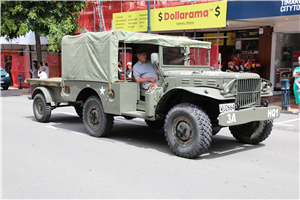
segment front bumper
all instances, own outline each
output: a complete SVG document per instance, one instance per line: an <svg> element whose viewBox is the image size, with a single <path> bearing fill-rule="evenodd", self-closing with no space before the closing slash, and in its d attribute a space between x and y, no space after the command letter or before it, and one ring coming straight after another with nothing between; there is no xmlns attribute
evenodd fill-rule
<svg viewBox="0 0 300 200"><path fill-rule="evenodd" d="M219 117L219 125L222 126L231 126L243 124L250 122L256 121L260 121L272 119L275 119L280 117L280 107L276 106L273 106L269 107L256 107L239 110L237 110L230 112L225 112L220 114Z"/></svg>

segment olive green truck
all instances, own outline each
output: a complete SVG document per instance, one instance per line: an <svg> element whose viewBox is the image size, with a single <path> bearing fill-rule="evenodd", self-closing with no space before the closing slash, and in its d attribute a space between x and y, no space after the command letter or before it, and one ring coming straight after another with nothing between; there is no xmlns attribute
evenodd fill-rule
<svg viewBox="0 0 300 200"><path fill-rule="evenodd" d="M274 119L280 117L280 107L274 106L268 106L268 101L262 101L262 97L272 96L271 88L272 83L253 73L245 73L223 72L214 68L210 67L210 52L211 44L207 42L192 40L186 37L179 37L121 31L112 31L93 33L86 33L76 36L65 36L62 41L62 78L34 79L26 79L25 82L31 85L31 94L28 99L33 100L33 113L38 122L46 122L50 120L51 111L62 106L73 106L76 112L82 119L86 130L91 136L100 137L106 136L111 132L114 122L114 116L122 116L127 119L138 118L143 118L149 127L156 128L164 128L166 140L173 152L179 156L189 158L196 158L207 151L212 141L212 136L218 133L221 128L228 127L232 135L240 142L255 145L265 140L271 133ZM119 80L118 61L120 55L131 55L133 65L138 61L134 54L136 49L141 47L147 48L147 56L159 71L159 87L146 90L140 88L140 84L133 79L125 79ZM169 53L174 47L179 51L180 56L186 56L183 62L173 65L168 64ZM123 63L127 62L128 56L124 56ZM188 57L191 52L194 56Z"/></svg>

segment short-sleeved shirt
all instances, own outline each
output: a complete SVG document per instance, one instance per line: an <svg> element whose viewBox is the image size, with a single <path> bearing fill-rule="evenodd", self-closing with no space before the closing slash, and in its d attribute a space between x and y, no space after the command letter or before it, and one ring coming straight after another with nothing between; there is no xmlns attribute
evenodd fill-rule
<svg viewBox="0 0 300 200"><path fill-rule="evenodd" d="M42 71L40 74L40 79L44 79L48 78L48 76L45 71Z"/></svg>
<svg viewBox="0 0 300 200"><path fill-rule="evenodd" d="M48 66L43 66L41 67L39 69L40 71L42 67L46 68L45 69L45 72L49 78L49 70Z"/></svg>
<svg viewBox="0 0 300 200"><path fill-rule="evenodd" d="M298 79L300 78L295 78L294 84L293 87L295 97L296 103L297 104L299 104L300 102L300 93L297 93L297 92L299 89L296 83L295 83L297 79ZM293 73L297 73L300 72L300 66L296 67L294 71L293 72Z"/></svg>
<svg viewBox="0 0 300 200"><path fill-rule="evenodd" d="M133 66L133 74L135 78L135 79L140 78L146 78L151 77L156 79L156 85L158 82L158 78L156 70L157 70L156 66L153 64L148 60L147 59L146 63L143 63L139 61ZM143 86L148 84L152 82L148 81L141 84L141 88L145 88Z"/></svg>

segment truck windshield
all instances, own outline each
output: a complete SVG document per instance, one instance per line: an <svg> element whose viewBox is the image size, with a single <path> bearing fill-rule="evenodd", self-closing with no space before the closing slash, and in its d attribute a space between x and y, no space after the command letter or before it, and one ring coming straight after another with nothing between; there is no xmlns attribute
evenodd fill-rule
<svg viewBox="0 0 300 200"><path fill-rule="evenodd" d="M200 66L206 67L209 66L209 50L204 48L188 47L163 47L163 66L167 67L171 65L173 67L191 66L191 67L195 66L199 67Z"/></svg>

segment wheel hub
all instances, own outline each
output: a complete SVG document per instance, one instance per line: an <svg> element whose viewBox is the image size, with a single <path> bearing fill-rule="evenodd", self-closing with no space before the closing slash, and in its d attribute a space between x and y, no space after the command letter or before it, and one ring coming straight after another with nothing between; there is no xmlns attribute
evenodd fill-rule
<svg viewBox="0 0 300 200"><path fill-rule="evenodd" d="M90 125L94 126L98 126L100 122L100 118L99 109L98 111L95 107L91 107L89 111L89 117Z"/></svg>
<svg viewBox="0 0 300 200"><path fill-rule="evenodd" d="M40 115L43 114L43 106L41 101L38 101L36 105L36 107L37 111Z"/></svg>
<svg viewBox="0 0 300 200"><path fill-rule="evenodd" d="M193 126L191 122L188 118L181 116L180 116L173 121L173 126L172 130L174 134L174 140L181 146L189 146L194 139L194 130Z"/></svg>

